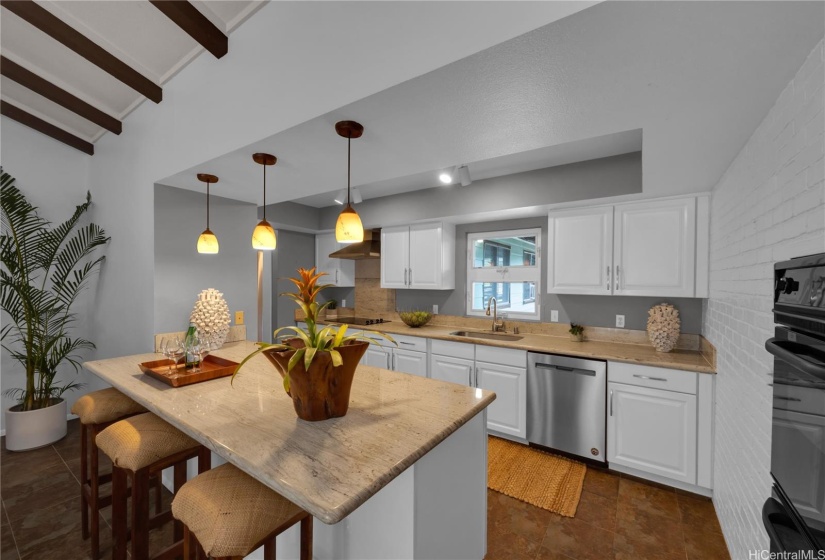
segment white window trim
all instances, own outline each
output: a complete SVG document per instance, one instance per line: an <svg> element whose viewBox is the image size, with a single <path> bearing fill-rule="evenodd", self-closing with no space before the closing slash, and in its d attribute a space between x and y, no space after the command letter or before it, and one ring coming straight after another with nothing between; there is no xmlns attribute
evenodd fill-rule
<svg viewBox="0 0 825 560"><path fill-rule="evenodd" d="M467 278L465 290L466 295L465 306L465 316L486 316L484 311L472 311L472 283L477 282L535 282L536 287L535 302L536 313L526 313L514 312L507 309L501 309L499 313L506 313L508 319L532 321L540 321L541 315L541 295L542 291L541 282L541 259L542 255L541 246L542 232L541 228L526 228L522 229L486 232L469 233L467 237L467 255L466 272ZM505 267L501 269L479 269L473 267L473 246L476 240L506 237L523 237L526 236L535 236L536 242L535 266L529 267L520 266L516 267Z"/></svg>

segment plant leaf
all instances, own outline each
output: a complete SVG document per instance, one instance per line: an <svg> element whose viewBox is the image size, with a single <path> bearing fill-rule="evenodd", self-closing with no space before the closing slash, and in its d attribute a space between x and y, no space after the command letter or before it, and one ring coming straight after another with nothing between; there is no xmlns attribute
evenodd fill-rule
<svg viewBox="0 0 825 560"><path fill-rule="evenodd" d="M329 351L332 362L335 367L340 367L343 363L342 357L339 351L332 349Z"/></svg>

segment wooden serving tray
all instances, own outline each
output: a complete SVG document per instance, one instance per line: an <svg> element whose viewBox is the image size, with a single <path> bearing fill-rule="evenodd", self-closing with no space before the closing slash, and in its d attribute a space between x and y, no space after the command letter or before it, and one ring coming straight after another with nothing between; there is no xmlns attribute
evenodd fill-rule
<svg viewBox="0 0 825 560"><path fill-rule="evenodd" d="M169 372L169 365L173 362L167 359L145 362L139 364L140 369L146 374L174 387L178 387L224 377L231 376L239 363L208 354L201 363L199 371L186 370L184 364L180 363Z"/></svg>

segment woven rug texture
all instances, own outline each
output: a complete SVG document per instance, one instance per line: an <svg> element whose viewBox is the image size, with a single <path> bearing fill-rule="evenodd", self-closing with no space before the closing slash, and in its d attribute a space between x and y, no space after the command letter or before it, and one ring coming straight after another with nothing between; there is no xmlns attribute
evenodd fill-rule
<svg viewBox="0 0 825 560"><path fill-rule="evenodd" d="M574 517L581 495L586 469L584 464L527 446L489 435L488 442L488 488L549 511L568 517Z"/></svg>

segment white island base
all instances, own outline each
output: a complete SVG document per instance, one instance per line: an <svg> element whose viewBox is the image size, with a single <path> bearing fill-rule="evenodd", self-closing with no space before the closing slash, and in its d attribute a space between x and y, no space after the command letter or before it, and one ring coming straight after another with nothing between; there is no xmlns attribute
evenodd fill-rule
<svg viewBox="0 0 825 560"><path fill-rule="evenodd" d="M320 560L482 560L486 554L487 494L487 450L486 409L476 416L421 458L342 521L329 526L316 519L313 524L313 558ZM297 525L277 537L277 559L299 559L299 529ZM250 560L263 560L262 548L245 557ZM172 474L170 469L163 477L164 485L171 489ZM212 467L223 464L226 460L212 453ZM189 464L189 477L196 473L196 463Z"/></svg>

